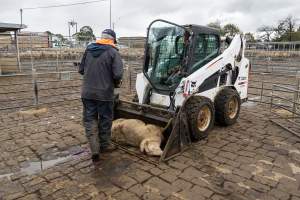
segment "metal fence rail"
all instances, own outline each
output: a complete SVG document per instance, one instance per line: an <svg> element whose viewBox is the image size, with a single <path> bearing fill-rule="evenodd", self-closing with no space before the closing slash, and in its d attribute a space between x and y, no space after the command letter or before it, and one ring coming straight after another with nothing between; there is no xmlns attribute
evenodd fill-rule
<svg viewBox="0 0 300 200"><path fill-rule="evenodd" d="M80 99L80 91L82 83L82 76L76 71L64 71L60 72L49 72L26 74L16 74L4 75L0 76L0 111L14 109L19 109L29 107L37 106L46 104L60 102L66 100L76 100ZM133 77L135 73L131 71L131 68L127 66L125 68L123 84L121 88L122 97L127 98L131 98L134 96L133 89L136 84L132 84L133 80L134 82ZM127 64L125 62L125 67Z"/></svg>
<svg viewBox="0 0 300 200"><path fill-rule="evenodd" d="M275 115L269 119L274 123L278 125L288 131L300 137L300 98L299 93L300 95L299 84L297 89L291 88L286 86L275 84L274 84L272 88L272 94L271 98L270 111ZM282 95L282 91L286 94L290 94L289 96L287 95Z"/></svg>
<svg viewBox="0 0 300 200"><path fill-rule="evenodd" d="M68 99L72 98L77 97L77 100L80 96L80 91L81 77L76 73L78 72L70 71L68 72L57 72L25 74L21 74L5 75L0 78L0 110L14 109L18 109L24 107L32 106L45 103L54 102L61 99ZM17 80L19 82L14 82Z"/></svg>
<svg viewBox="0 0 300 200"><path fill-rule="evenodd" d="M16 55L13 45L3 45L3 41L0 39L0 73L0 95L0 110L15 109L50 103L79 99L80 95L81 76L77 72L77 66L73 64L79 62L88 42L80 45L82 46L70 45L41 46L41 41L37 42L35 36L29 36L32 38L22 44L19 49L20 63L20 69L17 68ZM275 84L294 89L295 90L299 89L299 76L296 75L300 70L300 50L297 43L258 43L254 44L248 43L245 54L250 59L252 66L249 84L249 100L261 103L270 104L274 104L272 110L276 110L274 106L280 98L275 98L275 94L283 98L293 98L294 91L272 86ZM134 46L134 40L130 40L128 44L123 42L120 50L124 63L125 71L122 92L126 98L131 98L135 92L135 84L136 74L141 72L142 68L143 52L143 48L128 48ZM288 101L280 100L287 105ZM272 103L272 98L277 99ZM9 69L7 73L3 70Z"/></svg>
<svg viewBox="0 0 300 200"><path fill-rule="evenodd" d="M76 66L73 64L80 62L82 56L85 49L90 42L95 42L97 38L92 38L94 39L80 37L80 41L75 37L68 37L59 38L54 35L49 35L46 33L31 33L21 32L18 36L18 40L16 43L10 34L0 34L0 74L25 73L30 73L34 68L37 72L62 71L69 71L76 70ZM141 39L138 37L133 40L130 39L126 40L120 39L122 41L118 47L125 60L129 59L131 57L136 57L143 53L140 43L141 43ZM126 51L131 47L139 47L134 49L133 53Z"/></svg>
<svg viewBox="0 0 300 200"><path fill-rule="evenodd" d="M69 37L63 42L57 40L57 38L51 38L42 34L35 35L24 33L18 37L18 48L10 35L0 34L0 110L18 109L32 106L58 102L66 100L79 99L80 97L81 75L77 74L78 67L76 64L80 62L84 51L90 41L78 43L74 37ZM134 40L129 40L128 44L123 42L120 52L123 59L125 72L123 82L122 93L125 98L130 98L134 95L132 91L134 91L136 74L141 71L141 67L143 50L139 48L129 49L128 47L134 46Z"/></svg>

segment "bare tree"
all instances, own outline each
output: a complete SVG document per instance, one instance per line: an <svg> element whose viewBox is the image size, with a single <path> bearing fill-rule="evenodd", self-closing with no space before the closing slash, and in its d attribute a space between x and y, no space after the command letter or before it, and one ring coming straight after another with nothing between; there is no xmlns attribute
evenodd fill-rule
<svg viewBox="0 0 300 200"><path fill-rule="evenodd" d="M287 17L279 21L279 22L275 30L276 30L277 40L285 40L292 41L292 36L293 34L296 30L296 19L292 16L291 15Z"/></svg>
<svg viewBox="0 0 300 200"><path fill-rule="evenodd" d="M274 32L274 28L271 26L265 25L263 25L256 30L260 33L261 33L260 37L259 38L264 41L271 41L272 37L272 35Z"/></svg>

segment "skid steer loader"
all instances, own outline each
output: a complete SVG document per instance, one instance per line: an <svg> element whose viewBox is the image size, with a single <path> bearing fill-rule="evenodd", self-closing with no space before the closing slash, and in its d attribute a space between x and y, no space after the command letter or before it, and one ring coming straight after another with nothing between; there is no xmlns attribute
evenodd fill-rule
<svg viewBox="0 0 300 200"><path fill-rule="evenodd" d="M163 133L165 140L162 144L163 154L160 159L160 161L168 160L188 147L192 141L196 141L206 137L214 125L215 120L219 125L227 126L234 124L238 119L241 103L247 101L248 80L250 65L249 60L244 57L245 41L242 35L236 35L231 41L227 40L228 46L222 53L221 48L221 38L218 30L208 27L196 25L187 25L183 26L163 20L155 20L149 25L145 47L143 73L137 74L136 85L137 98L135 103L116 99L114 119L118 118L139 119L147 123L150 123L165 127Z"/></svg>

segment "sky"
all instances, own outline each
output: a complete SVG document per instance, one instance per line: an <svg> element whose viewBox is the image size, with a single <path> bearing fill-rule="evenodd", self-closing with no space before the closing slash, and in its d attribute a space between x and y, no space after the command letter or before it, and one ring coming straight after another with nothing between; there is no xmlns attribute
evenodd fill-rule
<svg viewBox="0 0 300 200"><path fill-rule="evenodd" d="M146 29L150 22L156 19L163 19L171 21L178 24L195 24L204 25L219 20L221 24L232 23L238 25L243 32L255 32L260 25L275 25L281 19L289 15L293 16L299 20L297 23L300 24L300 6L300 0L201 0L112 0L112 20L115 25L115 30L118 36L142 36L146 35ZM24 9L23 14L23 23L28 26L27 31L38 31L36 32L50 31L54 33L60 33L64 35L68 35L68 21L75 20L78 24L78 28L87 25L92 27L96 36L100 35L102 30L109 27L109 0L102 0L104 1L89 4L66 7L30 10ZM20 8L44 6L91 1L89 0L0 0L0 22L13 23L20 23ZM70 32L74 33L75 29Z"/></svg>

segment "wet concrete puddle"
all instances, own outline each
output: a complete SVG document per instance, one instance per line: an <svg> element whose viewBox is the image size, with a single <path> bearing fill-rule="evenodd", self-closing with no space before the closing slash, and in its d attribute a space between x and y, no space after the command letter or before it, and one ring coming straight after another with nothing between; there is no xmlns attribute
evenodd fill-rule
<svg viewBox="0 0 300 200"><path fill-rule="evenodd" d="M57 153L53 155L53 154L44 155L41 157L46 158L53 158L45 160L41 159L38 161L32 161L27 162L23 165L26 165L19 170L19 171L12 173L3 174L1 175L0 173L0 179L6 177L10 179L11 176L17 173L24 173L28 175L30 175L35 174L54 166L60 163L62 163L73 157L75 157L81 154L87 153L83 148L79 147L73 148L75 147L68 149L69 155L61 156L56 156L59 155L63 155L67 153L55 152Z"/></svg>

